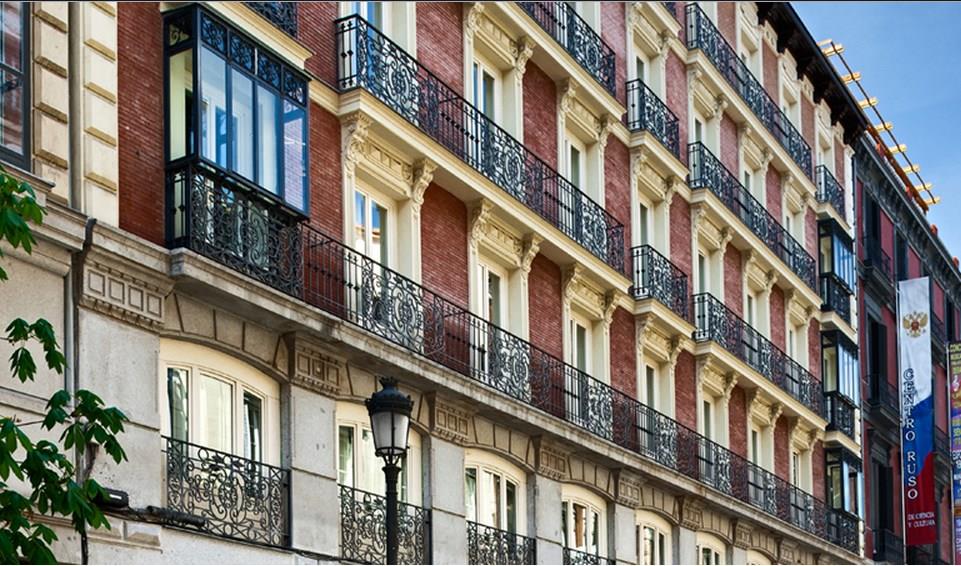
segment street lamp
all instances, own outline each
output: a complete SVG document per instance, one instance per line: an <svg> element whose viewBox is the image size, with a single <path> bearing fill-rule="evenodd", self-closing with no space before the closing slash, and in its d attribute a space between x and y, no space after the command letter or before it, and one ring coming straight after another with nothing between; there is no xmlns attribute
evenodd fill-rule
<svg viewBox="0 0 961 566"><path fill-rule="evenodd" d="M410 397L403 395L397 387L397 379L383 376L380 381L383 388L372 395L366 402L371 424L376 455L383 458L386 484L386 564L397 564L398 544L397 481L400 470L399 464L408 449L408 436L410 419L413 403Z"/></svg>

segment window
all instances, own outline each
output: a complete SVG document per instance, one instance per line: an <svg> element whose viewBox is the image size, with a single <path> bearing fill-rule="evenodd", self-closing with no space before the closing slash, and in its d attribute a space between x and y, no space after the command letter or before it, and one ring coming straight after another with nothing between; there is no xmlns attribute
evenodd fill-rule
<svg viewBox="0 0 961 566"><path fill-rule="evenodd" d="M669 531L664 530L658 526L644 524L638 527L639 531L640 545L640 550L639 563L646 566L663 565L670 563L668 558L670 551L670 547L669 542L670 538Z"/></svg>
<svg viewBox="0 0 961 566"><path fill-rule="evenodd" d="M562 516L562 531L564 546L578 551L596 555L606 555L606 506L601 499L586 491L586 490L563 489L561 506ZM577 495L564 495L563 491L576 491Z"/></svg>
<svg viewBox="0 0 961 566"><path fill-rule="evenodd" d="M793 486L801 486L802 484L801 454L796 450L792 450L791 455L791 481Z"/></svg>
<svg viewBox="0 0 961 566"><path fill-rule="evenodd" d="M655 368L649 365L645 365L644 378L641 391L641 402L651 408L657 409L658 387Z"/></svg>
<svg viewBox="0 0 961 566"><path fill-rule="evenodd" d="M473 104L485 116L496 123L500 123L500 110L499 106L501 85L500 74L491 66L478 59L474 59L472 76L473 84Z"/></svg>
<svg viewBox="0 0 961 566"><path fill-rule="evenodd" d="M714 400L712 398L703 400L702 405L702 429L701 434L706 438L710 440L714 440Z"/></svg>
<svg viewBox="0 0 961 566"><path fill-rule="evenodd" d="M836 330L822 333L821 345L822 349L822 373L825 392L839 392L849 399L855 406L860 403L860 377L856 345L840 332ZM872 332L869 325L869 349ZM870 355L869 351L869 371L871 371Z"/></svg>
<svg viewBox="0 0 961 566"><path fill-rule="evenodd" d="M501 269L481 263L478 270L479 278L478 284L483 303L482 317L487 321L502 328L506 327L508 318L507 309L507 288L508 276Z"/></svg>
<svg viewBox="0 0 961 566"><path fill-rule="evenodd" d="M586 172L586 163L584 162L586 155L586 151L584 145L574 139L568 139L568 146L567 177L576 188L583 190L586 185L584 176Z"/></svg>
<svg viewBox="0 0 961 566"><path fill-rule="evenodd" d="M639 226L639 245L647 245L651 244L651 229L650 208L644 203L640 203L638 216Z"/></svg>
<svg viewBox="0 0 961 566"><path fill-rule="evenodd" d="M382 460L376 456L368 416L365 408L359 404L347 403L337 403L337 440L338 484L381 495L385 494L385 483ZM409 445L408 453L401 462L401 471L398 483L398 496L401 501L420 504L420 436L416 431L410 430L408 439Z"/></svg>
<svg viewBox="0 0 961 566"><path fill-rule="evenodd" d="M693 142L704 143L704 127L703 123L700 119L696 118L694 119L693 138Z"/></svg>
<svg viewBox="0 0 961 566"><path fill-rule="evenodd" d="M194 157L256 185L261 191L274 196L287 205L301 212L307 211L308 166L306 97L308 80L301 72L275 58L245 35L227 26L201 8L192 7L169 13L166 19L167 57L166 115L167 125L167 161L175 161L185 157Z"/></svg>
<svg viewBox="0 0 961 566"><path fill-rule="evenodd" d="M906 238L898 232L895 232L895 255L896 273L897 281L902 281L909 278L908 245Z"/></svg>
<svg viewBox="0 0 961 566"><path fill-rule="evenodd" d="M387 20L385 18L385 8L389 7L388 3L377 1L355 1L350 3L350 14L360 15L362 17L379 30L386 31L384 25Z"/></svg>
<svg viewBox="0 0 961 566"><path fill-rule="evenodd" d="M250 367L224 354L199 346L164 340L161 344L161 357L164 374L164 388L167 408L163 420L163 430L170 438L261 462L274 463L279 459L279 441L274 435L279 434L279 384Z"/></svg>
<svg viewBox="0 0 961 566"><path fill-rule="evenodd" d="M524 506L525 502L523 476L518 468L505 462L489 463L487 462L500 460L486 454L473 457L474 451L469 451L464 475L466 516L468 520L484 525L514 533L522 534L525 530Z"/></svg>
<svg viewBox="0 0 961 566"><path fill-rule="evenodd" d="M29 166L28 150L29 112L29 78L28 57L29 47L27 18L29 10L29 3L7 1L0 5L0 61L0 159L24 168Z"/></svg>
<svg viewBox="0 0 961 566"><path fill-rule="evenodd" d="M705 293L710 292L709 283L710 279L709 266L709 262L703 253L698 253L697 262L698 271L697 288L697 293Z"/></svg>
<svg viewBox="0 0 961 566"><path fill-rule="evenodd" d="M761 433L753 424L750 431L750 461L756 465L761 465L762 460L761 457Z"/></svg>
<svg viewBox="0 0 961 566"><path fill-rule="evenodd" d="M698 546L698 565L719 565L723 564L721 553L717 550L709 546Z"/></svg>
<svg viewBox="0 0 961 566"><path fill-rule="evenodd" d="M825 452L827 495L827 503L831 508L845 511L854 515L859 515L862 485L861 470L861 461L857 456L843 449L834 449Z"/></svg>
<svg viewBox="0 0 961 566"><path fill-rule="evenodd" d="M591 325L585 320L575 317L570 322L570 336L571 342L570 346L571 358L570 362L574 367L582 372L590 373L591 367Z"/></svg>
<svg viewBox="0 0 961 566"><path fill-rule="evenodd" d="M354 212L354 249L385 266L391 266L390 246L393 242L389 235L393 225L391 209L385 204L386 200L365 191L355 190L353 206Z"/></svg>

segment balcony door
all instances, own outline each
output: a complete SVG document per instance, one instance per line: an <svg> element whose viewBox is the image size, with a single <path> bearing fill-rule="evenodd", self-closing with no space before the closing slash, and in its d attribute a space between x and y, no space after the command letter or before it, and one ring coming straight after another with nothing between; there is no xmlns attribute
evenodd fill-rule
<svg viewBox="0 0 961 566"><path fill-rule="evenodd" d="M529 382L526 375L518 375L528 364L514 364L518 357L526 354L525 344L505 329L510 328L509 297L509 273L504 269L492 263L481 262L478 266L475 286L480 301L476 311L482 321L471 331L472 364L478 379L497 389L527 399Z"/></svg>
<svg viewBox="0 0 961 566"><path fill-rule="evenodd" d="M573 369L567 367L565 388L566 408L567 414L574 422L584 426L589 426L591 417L590 404L590 373L592 353L592 326L589 321L578 316L572 316L568 322L569 326L569 364Z"/></svg>

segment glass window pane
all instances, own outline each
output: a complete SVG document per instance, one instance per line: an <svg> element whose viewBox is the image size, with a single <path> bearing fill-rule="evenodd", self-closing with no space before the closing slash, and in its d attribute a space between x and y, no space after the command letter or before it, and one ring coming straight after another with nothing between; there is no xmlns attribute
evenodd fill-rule
<svg viewBox="0 0 961 566"><path fill-rule="evenodd" d="M495 101L494 97L495 85L495 80L490 74L485 71L483 74L483 102L482 113L492 120L496 120L495 111Z"/></svg>
<svg viewBox="0 0 961 566"><path fill-rule="evenodd" d="M201 134L202 156L223 167L227 167L227 103L226 80L226 62L219 55L204 46L201 50L201 90L203 99L201 103Z"/></svg>
<svg viewBox="0 0 961 566"><path fill-rule="evenodd" d="M21 11L22 3L13 1L2 2L2 10L0 10L0 19L2 19L0 45L0 62L14 70L22 71L21 64L23 44L22 27L23 20Z"/></svg>
<svg viewBox="0 0 961 566"><path fill-rule="evenodd" d="M359 444L357 478L359 488L368 491L381 495L385 494L385 480L379 460L376 456L372 433L369 428L363 427L360 433L361 441Z"/></svg>
<svg viewBox="0 0 961 566"><path fill-rule="evenodd" d="M517 489L515 484L507 480L506 485L506 504L507 522L506 529L508 532L515 533L517 532Z"/></svg>
<svg viewBox="0 0 961 566"><path fill-rule="evenodd" d="M231 168L239 174L249 179L254 180L254 157L253 153L254 143L253 90L253 81L242 73L232 69L231 74L231 94L232 98L231 119Z"/></svg>
<svg viewBox="0 0 961 566"><path fill-rule="evenodd" d="M177 159L193 152L193 111L194 107L193 88L193 69L192 50L185 50L170 57L168 65L168 85L169 89L167 115L169 132L168 137L168 153L171 160ZM6 122L6 113L3 114Z"/></svg>
<svg viewBox="0 0 961 566"><path fill-rule="evenodd" d="M566 548L569 544L568 540L569 536L568 523L568 504L565 500L562 504L562 527L563 543Z"/></svg>
<svg viewBox="0 0 961 566"><path fill-rule="evenodd" d="M500 294L501 280L499 276L488 270L488 314L489 322L495 325L501 325L500 315L501 311L501 298Z"/></svg>
<svg viewBox="0 0 961 566"><path fill-rule="evenodd" d="M582 505L577 504L573 504L574 518L574 540L575 548L579 550L586 550L586 527L587 523L586 510Z"/></svg>
<svg viewBox="0 0 961 566"><path fill-rule="evenodd" d="M575 324L575 338L576 366L580 371L587 372L587 348L586 329L582 326L578 324Z"/></svg>
<svg viewBox="0 0 961 566"><path fill-rule="evenodd" d="M299 210L306 210L307 170L306 111L284 99L283 106L283 128L284 198L288 204Z"/></svg>
<svg viewBox="0 0 961 566"><path fill-rule="evenodd" d="M258 150L258 162L257 183L266 190L274 194L279 194L279 173L280 167L278 131L279 98L265 87L257 86L257 125L259 145Z"/></svg>
<svg viewBox="0 0 961 566"><path fill-rule="evenodd" d="M168 396L170 423L170 437L178 440L189 441L188 398L188 370L173 368L168 368Z"/></svg>
<svg viewBox="0 0 961 566"><path fill-rule="evenodd" d="M477 470L473 468L467 468L465 471L465 498L466 516L468 520L477 522L477 495L476 491L477 479Z"/></svg>
<svg viewBox="0 0 961 566"><path fill-rule="evenodd" d="M371 199L371 212L370 210L371 222L370 230L371 238L371 248L370 253L371 257L379 260L382 265L389 265L388 231L388 213L387 209Z"/></svg>
<svg viewBox="0 0 961 566"><path fill-rule="evenodd" d="M571 183L577 188L581 188L581 170L580 153L578 149L572 145L569 148L570 153L569 160L569 171Z"/></svg>
<svg viewBox="0 0 961 566"><path fill-rule="evenodd" d="M658 548L657 559L656 563L660 565L666 564L666 537L664 533L658 532Z"/></svg>
<svg viewBox="0 0 961 566"><path fill-rule="evenodd" d="M654 531L651 527L643 526L642 555L642 564L646 565L650 565L654 564Z"/></svg>
<svg viewBox="0 0 961 566"><path fill-rule="evenodd" d="M199 391L201 412L199 441L202 445L221 451L230 452L232 448L233 398L233 388L231 384L204 374L201 378Z"/></svg>
<svg viewBox="0 0 961 566"><path fill-rule="evenodd" d="M368 251L366 242L367 234L366 213L367 199L365 194L359 192L355 192L354 199L354 248L359 252L366 255Z"/></svg>
<svg viewBox="0 0 961 566"><path fill-rule="evenodd" d="M263 413L262 400L256 396L248 392L244 392L244 457L256 461L262 461L263 457L262 436L262 419Z"/></svg>
<svg viewBox="0 0 961 566"><path fill-rule="evenodd" d="M644 204L640 204L639 216L640 230L640 244L645 245L649 244L649 233L648 220L649 210Z"/></svg>
<svg viewBox="0 0 961 566"><path fill-rule="evenodd" d="M350 426L340 426L338 438L338 483L344 485L354 487L354 428Z"/></svg>

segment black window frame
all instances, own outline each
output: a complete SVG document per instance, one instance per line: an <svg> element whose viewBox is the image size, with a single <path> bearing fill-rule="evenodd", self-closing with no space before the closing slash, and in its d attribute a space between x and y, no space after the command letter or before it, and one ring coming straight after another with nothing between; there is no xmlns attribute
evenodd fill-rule
<svg viewBox="0 0 961 566"><path fill-rule="evenodd" d="M856 253L852 239L835 219L828 219L818 222L818 249L819 275L833 275L849 294L855 294L857 283ZM831 260L830 265L824 265L820 258L821 242L822 238L830 238L831 246ZM847 274L838 270L840 266Z"/></svg>
<svg viewBox="0 0 961 566"><path fill-rule="evenodd" d="M6 73L13 73L19 75L19 80L22 87L21 105L22 127L21 137L22 153L18 153L0 144L0 161L28 171L31 169L31 111L31 83L32 69L30 65L30 22L31 2L19 2L21 22L20 59L20 70L11 69L0 60L0 68ZM2 113L0 113L0 124L3 120Z"/></svg>
<svg viewBox="0 0 961 566"><path fill-rule="evenodd" d="M900 231L895 230L894 236L895 240L895 273L896 281L904 281L910 277L909 266L909 261L908 244L907 240Z"/></svg>
<svg viewBox="0 0 961 566"><path fill-rule="evenodd" d="M822 370L822 381L825 393L837 393L848 399L854 406L860 406L861 398L861 386L860 363L857 345L839 330L821 332ZM835 366L834 371L836 378L835 388L829 390L825 378L823 352L833 346L835 350ZM855 388L854 391L849 391L845 384ZM848 355L847 360L842 360L843 353Z"/></svg>
<svg viewBox="0 0 961 566"><path fill-rule="evenodd" d="M237 187L271 202L293 216L302 219L309 217L311 205L310 174L310 124L309 75L289 63L281 56L232 24L197 3L165 13L163 18L164 130L164 160L168 167L188 162L199 162L233 180ZM170 114L170 61L172 57L191 49L193 98L203 97L200 61L201 50L206 47L222 58L226 69L225 97L229 117L233 102L232 71L238 71L252 81L253 147L256 153L260 146L257 125L259 118L256 99L258 88L263 87L279 98L281 108L277 115L279 185L276 194L257 182L259 161L255 154L252 178L248 178L234 170L231 163L231 140L235 134L233 126L228 119L227 132L227 166L221 165L202 154L201 104L193 103L190 109L192 123L185 133L187 137L184 155L171 160L170 141L172 118ZM287 200L283 132L283 104L286 100L303 111L304 148L303 165L303 208L299 208ZM232 40L235 36L251 49L249 66L237 62ZM223 34L223 45L218 47L205 39L204 25L210 23L219 27ZM275 84L261 74L261 60L269 60L277 75ZM190 32L175 39L171 28L175 25Z"/></svg>

